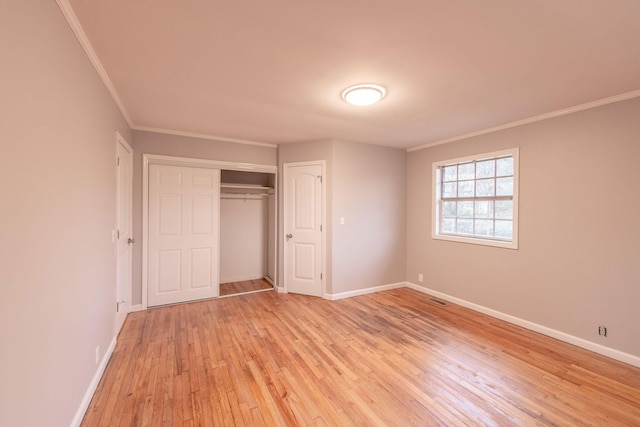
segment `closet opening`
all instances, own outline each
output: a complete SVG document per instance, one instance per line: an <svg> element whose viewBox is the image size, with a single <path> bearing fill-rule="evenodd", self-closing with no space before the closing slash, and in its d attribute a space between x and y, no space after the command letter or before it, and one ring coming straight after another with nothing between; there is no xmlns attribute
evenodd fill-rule
<svg viewBox="0 0 640 427"><path fill-rule="evenodd" d="M220 250L219 297L247 293L274 290L276 263L275 253L276 249L275 235L276 219L276 198L275 194L276 176L272 173L231 170L222 170L220 189Z"/></svg>

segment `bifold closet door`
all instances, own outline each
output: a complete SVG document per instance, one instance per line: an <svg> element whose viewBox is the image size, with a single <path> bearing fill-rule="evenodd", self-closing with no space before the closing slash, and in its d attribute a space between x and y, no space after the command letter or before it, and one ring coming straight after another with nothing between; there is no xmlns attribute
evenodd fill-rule
<svg viewBox="0 0 640 427"><path fill-rule="evenodd" d="M151 164L149 168L149 183L148 300L148 307L214 297L218 296L218 268L220 179L220 171L215 169L207 169Z"/></svg>

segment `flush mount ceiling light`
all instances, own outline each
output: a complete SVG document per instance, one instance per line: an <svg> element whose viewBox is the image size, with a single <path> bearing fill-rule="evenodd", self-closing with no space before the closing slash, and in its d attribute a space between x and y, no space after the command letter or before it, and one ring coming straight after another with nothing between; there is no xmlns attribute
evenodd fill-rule
<svg viewBox="0 0 640 427"><path fill-rule="evenodd" d="M353 105L360 106L365 106L373 104L381 100L386 94L385 88L381 86L372 84L360 84L358 85L352 86L346 89L342 93L342 98L347 102Z"/></svg>

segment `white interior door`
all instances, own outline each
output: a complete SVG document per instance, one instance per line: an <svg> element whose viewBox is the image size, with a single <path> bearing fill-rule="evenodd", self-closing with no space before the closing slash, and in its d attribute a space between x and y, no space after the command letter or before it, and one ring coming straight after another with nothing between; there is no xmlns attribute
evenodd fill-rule
<svg viewBox="0 0 640 427"><path fill-rule="evenodd" d="M116 311L116 335L118 334L130 309L130 300L132 273L132 246L133 241L132 230L132 149L118 134L116 144L117 164L117 190L116 201L117 205L116 244L117 272Z"/></svg>
<svg viewBox="0 0 640 427"><path fill-rule="evenodd" d="M284 263L285 291L314 296L323 296L322 263L322 212L322 176L323 168L321 163L293 163L284 165L284 234L285 256Z"/></svg>
<svg viewBox="0 0 640 427"><path fill-rule="evenodd" d="M214 297L218 296L218 267L220 182L220 170L210 169L160 165L151 164L149 168L148 271L148 307Z"/></svg>

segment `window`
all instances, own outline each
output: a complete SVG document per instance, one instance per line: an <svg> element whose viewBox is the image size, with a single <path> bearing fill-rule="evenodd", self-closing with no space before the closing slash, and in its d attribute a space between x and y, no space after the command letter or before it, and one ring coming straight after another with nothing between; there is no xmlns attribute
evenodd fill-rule
<svg viewBox="0 0 640 427"><path fill-rule="evenodd" d="M432 238L447 240L517 249L518 245L518 160L519 149L508 150L464 158L433 163L433 211Z"/></svg>

